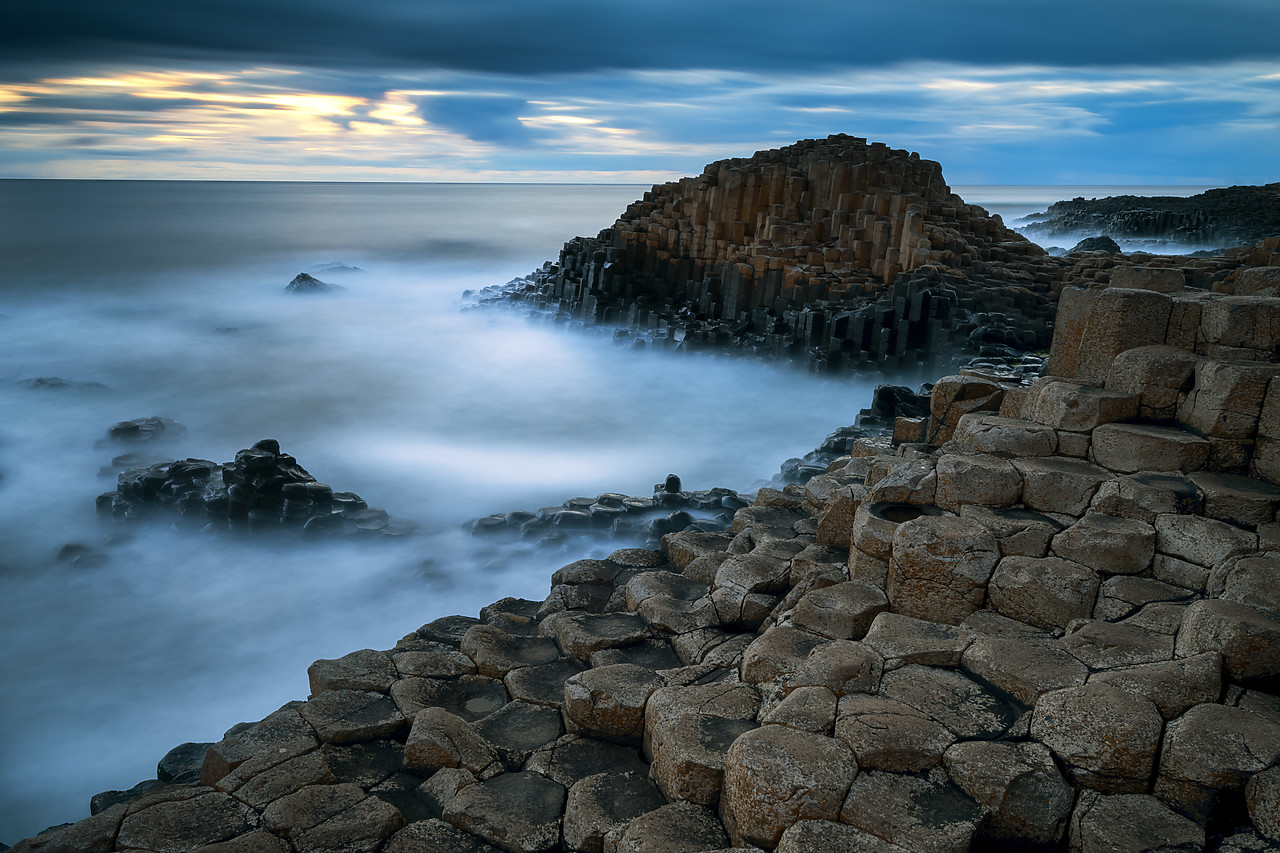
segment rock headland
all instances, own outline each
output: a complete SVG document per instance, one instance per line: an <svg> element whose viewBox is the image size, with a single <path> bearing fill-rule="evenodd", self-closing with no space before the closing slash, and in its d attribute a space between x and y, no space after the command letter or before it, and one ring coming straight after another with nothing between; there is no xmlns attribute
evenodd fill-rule
<svg viewBox="0 0 1280 853"><path fill-rule="evenodd" d="M936 164L846 136L708 166L703 176L659 187L602 235L570 242L557 262L501 293L575 322L617 326L638 339L694 350L700 343L779 353L826 366L923 361L958 339L1010 353L1052 342L1043 376L1018 380L1007 371L967 369L938 379L924 400L908 391L882 391L866 423L887 434L835 433L827 451L783 465L793 482L746 495L691 491L669 478L646 501L707 502L713 523L670 529L650 548L626 548L561 567L543 600L500 599L473 616L443 616L410 632L389 650L362 649L309 667L310 695L208 744L184 744L160 759L155 780L93 798L90 817L16 843L14 851L156 851L160 853L493 853L636 853L1027 850L1118 851L1276 849L1280 834L1280 236L1209 259L1087 253L1055 260L947 191ZM127 513L156 502L207 517L209 486L220 477L228 510L282 522L294 497L318 505L325 488L267 440L223 466L194 459L126 472L104 506ZM545 513L592 525L618 522L617 495ZM509 514L478 526L523 529L530 519Z"/></svg>
<svg viewBox="0 0 1280 853"><path fill-rule="evenodd" d="M1280 232L1280 182L1261 186L1236 186L1211 190L1189 197L1164 196L1140 197L1126 195L1089 199L1079 197L1054 203L1044 212L1026 217L1018 223L1022 229L1037 238L1053 239L1064 235L1105 234L1115 238L1160 241L1168 243L1228 247L1254 244Z"/></svg>
<svg viewBox="0 0 1280 853"><path fill-rule="evenodd" d="M938 163L864 139L839 135L709 164L701 175L655 186L598 236L569 240L558 257L530 275L474 294L479 305L515 305L562 321L609 329L622 342L687 350L718 349L791 362L821 370L899 370L922 364L930 379L979 355L992 364L1020 364L1020 354L1049 347L1057 295L1065 285L1085 280L1105 282L1115 266L1155 266L1180 270L1188 286L1208 289L1242 265L1235 255L1199 259L1081 253L1055 259L986 211L950 192Z"/></svg>

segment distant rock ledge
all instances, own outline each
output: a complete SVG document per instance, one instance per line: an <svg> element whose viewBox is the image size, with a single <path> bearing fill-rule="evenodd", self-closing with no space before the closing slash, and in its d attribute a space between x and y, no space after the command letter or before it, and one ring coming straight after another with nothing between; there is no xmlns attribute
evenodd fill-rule
<svg viewBox="0 0 1280 853"><path fill-rule="evenodd" d="M1023 229L1034 236L1052 239L1063 235L1102 234L1121 239L1140 239L1182 244L1230 247L1255 244L1267 237L1280 234L1280 182L1259 186L1236 186L1211 190L1189 197L1162 196L1150 197L1125 195L1090 199L1079 197L1054 203L1045 212L1025 217Z"/></svg>

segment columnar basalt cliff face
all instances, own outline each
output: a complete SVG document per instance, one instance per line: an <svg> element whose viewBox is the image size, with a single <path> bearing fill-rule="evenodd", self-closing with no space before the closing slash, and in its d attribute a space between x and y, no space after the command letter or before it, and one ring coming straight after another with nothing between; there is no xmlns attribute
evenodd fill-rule
<svg viewBox="0 0 1280 853"><path fill-rule="evenodd" d="M619 336L658 346L693 350L716 347L827 370L925 366L933 375L975 355L1017 363L1020 351L1049 348L1057 295L1068 282L1106 282L1112 268L1134 265L1177 267L1189 286L1207 290L1240 264L1240 258L1192 259L1082 252L1053 258L987 213L950 192L939 165L915 154L843 135L712 163L699 175L654 187L597 237L578 237L566 243L557 260L524 278L480 292L479 302L519 302L571 322L620 328Z"/></svg>
<svg viewBox="0 0 1280 853"><path fill-rule="evenodd" d="M629 207L611 231L614 267L603 271L602 281L619 280L635 292L665 296L675 287L703 284L687 296L719 295L724 317L783 299L800 305L815 299L844 299L892 284L899 275L930 264L950 269L982 270L990 263L1006 265L1045 253L978 207L968 205L946 185L940 165L908 152L844 135L709 164L702 175L659 186Z"/></svg>

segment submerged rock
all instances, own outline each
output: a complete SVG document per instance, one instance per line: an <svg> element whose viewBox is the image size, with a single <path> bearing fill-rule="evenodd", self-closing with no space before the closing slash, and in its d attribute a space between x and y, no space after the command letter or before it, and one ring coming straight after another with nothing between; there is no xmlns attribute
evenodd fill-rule
<svg viewBox="0 0 1280 853"><path fill-rule="evenodd" d="M301 272L285 288L286 292L304 294L334 292L344 290L342 286L327 283L305 272Z"/></svg>

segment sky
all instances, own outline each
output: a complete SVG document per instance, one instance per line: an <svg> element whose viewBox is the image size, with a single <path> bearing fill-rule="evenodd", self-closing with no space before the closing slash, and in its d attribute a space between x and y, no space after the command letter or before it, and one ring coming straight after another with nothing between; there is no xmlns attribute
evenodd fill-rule
<svg viewBox="0 0 1280 853"><path fill-rule="evenodd" d="M804 3L706 0L360 0L16 0L6 5L0 32L0 177L256 180L571 182L653 183L700 172L705 163L835 133L849 133L940 161L951 184L1236 184L1280 181L1280 3L1275 0L875 0L810 0Z"/></svg>

